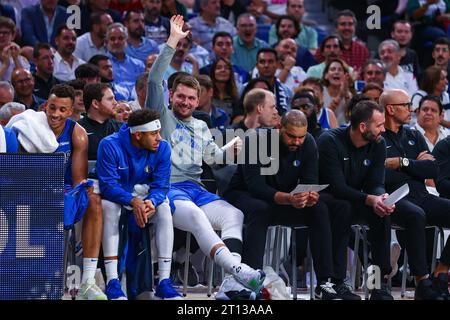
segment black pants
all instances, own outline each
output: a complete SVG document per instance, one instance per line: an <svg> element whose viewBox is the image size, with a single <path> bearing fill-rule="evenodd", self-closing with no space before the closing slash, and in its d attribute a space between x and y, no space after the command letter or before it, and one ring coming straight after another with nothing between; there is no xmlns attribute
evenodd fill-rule
<svg viewBox="0 0 450 320"><path fill-rule="evenodd" d="M391 217L393 223L397 224L405 229L402 233L408 255L409 265L411 270L411 274L415 276L422 276L428 274L426 254L426 238L425 234L426 218L426 213L421 207L406 199L402 199L396 204L396 208Z"/></svg>
<svg viewBox="0 0 450 320"><path fill-rule="evenodd" d="M372 262L375 265L379 267L382 275L387 275L391 273L390 258L391 228L391 220L390 216L380 217L374 212L372 207L367 206L361 203L359 204L352 203L352 212L354 221L367 223L369 227L368 236L368 240L371 244Z"/></svg>
<svg viewBox="0 0 450 320"><path fill-rule="evenodd" d="M429 194L419 198L412 198L408 197L407 199L421 208L422 208L425 213L426 217L426 225L433 225L445 228L450 228L450 200L434 196L434 195ZM448 239L441 254L440 262L450 266L450 244Z"/></svg>
<svg viewBox="0 0 450 320"><path fill-rule="evenodd" d="M265 201L251 197L249 193L244 191L231 191L224 195L226 199L233 205L243 211L245 228L244 230L243 253L242 261L254 268L262 268L266 237L267 228L272 225L297 225L304 224L309 227L311 250L314 261L315 270L318 279L326 279L334 276L333 269L333 265L330 222L329 219L327 206L320 200L315 206L302 209L296 209L291 206L273 205Z"/></svg>

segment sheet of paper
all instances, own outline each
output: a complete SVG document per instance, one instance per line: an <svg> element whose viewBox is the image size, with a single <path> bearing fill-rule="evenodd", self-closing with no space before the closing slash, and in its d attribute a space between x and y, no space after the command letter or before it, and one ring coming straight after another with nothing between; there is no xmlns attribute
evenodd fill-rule
<svg viewBox="0 0 450 320"><path fill-rule="evenodd" d="M233 138L232 140L222 147L222 150L226 150L230 148L234 145L236 141L241 140L240 137L236 136L238 137Z"/></svg>
<svg viewBox="0 0 450 320"><path fill-rule="evenodd" d="M328 184L324 185L304 184L298 184L295 189L290 192L290 194L295 194L305 192L318 192L323 190L329 186Z"/></svg>
<svg viewBox="0 0 450 320"><path fill-rule="evenodd" d="M390 194L386 200L385 199L384 204L390 206L394 204L406 196L409 192L409 187L407 183L406 183Z"/></svg>

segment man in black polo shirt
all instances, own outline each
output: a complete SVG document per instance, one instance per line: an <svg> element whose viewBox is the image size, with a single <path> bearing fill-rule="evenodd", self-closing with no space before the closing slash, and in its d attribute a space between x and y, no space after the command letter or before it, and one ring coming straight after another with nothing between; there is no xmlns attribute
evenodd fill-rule
<svg viewBox="0 0 450 320"><path fill-rule="evenodd" d="M318 140L320 182L331 185L325 190L334 197L351 203L353 214L364 219L370 227L369 240L372 246L372 260L375 265L379 266L382 276L388 275L390 271L390 241L391 227L389 215L393 212L395 206L386 206L383 202L387 197L384 188L384 163L386 156L386 149L384 139L380 136L384 129L384 110L376 103L369 101L361 101L353 108L351 116L351 125L346 128L338 128L329 130L321 135ZM388 291L384 280L380 289L372 289L371 300L394 300ZM346 227L350 228L350 221Z"/></svg>
<svg viewBox="0 0 450 320"><path fill-rule="evenodd" d="M449 300L448 281L447 275L450 265L450 242L447 241L440 258L440 262L434 271L433 281L429 280L426 259L426 250L425 225L435 225L443 227L450 227L450 200L440 198L428 193L425 183L425 179L435 179L438 174L438 166L434 157L430 154L425 140L419 131L413 130L403 126L411 121L411 107L410 98L405 91L397 89L385 90L380 97L380 105L385 108L386 116L386 131L383 135L386 142L387 153L386 166L386 190L391 193L407 182L410 192L404 199L398 202L392 220L405 227L407 252L410 258L411 273L416 276L417 287L414 298L424 300ZM434 100L434 97L426 97L422 99Z"/></svg>
<svg viewBox="0 0 450 320"><path fill-rule="evenodd" d="M237 169L224 196L232 204L244 212L246 227L243 244L243 261L254 267L262 267L267 228L271 225L291 225L306 224L309 228L311 247L318 284L315 292L316 298L329 300L343 299L336 291L329 279L334 277L333 266L331 227L328 208L319 198L319 193L315 192L289 193L299 184L318 184L318 156L317 149L314 139L307 131L307 120L304 114L297 110L291 110L282 117L281 128L278 135L276 130L260 129L246 137L245 149L247 158L244 164L239 164ZM347 220L350 215L349 207L333 212L340 219ZM264 161L260 154L263 149L269 150L267 154L272 158L268 165L263 165ZM269 172L264 175L263 170L273 168L273 163L278 163L278 169L275 173ZM252 161L251 156L256 154L260 155L258 161ZM257 147L253 149L255 142Z"/></svg>
<svg viewBox="0 0 450 320"><path fill-rule="evenodd" d="M47 43L38 43L35 47L33 53L33 61L36 66L36 70L33 75L35 80L35 84L33 93L40 98L47 100L51 89L55 85L62 82L53 76L54 66L54 61L53 63L54 55L51 46Z"/></svg>
<svg viewBox="0 0 450 320"><path fill-rule="evenodd" d="M439 166L439 175L435 179L436 188L439 193L441 197L446 197L444 198L450 199L450 135L445 138L437 143L433 150L433 154Z"/></svg>

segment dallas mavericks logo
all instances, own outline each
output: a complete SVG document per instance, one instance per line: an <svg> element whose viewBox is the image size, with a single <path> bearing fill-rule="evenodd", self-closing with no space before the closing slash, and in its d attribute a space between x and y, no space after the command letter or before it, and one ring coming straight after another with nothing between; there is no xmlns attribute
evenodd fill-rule
<svg viewBox="0 0 450 320"><path fill-rule="evenodd" d="M410 140L409 139L408 144L411 146L415 145L415 141L414 140Z"/></svg>
<svg viewBox="0 0 450 320"><path fill-rule="evenodd" d="M294 168L295 167L299 167L301 163L301 161L299 160L294 160L293 163Z"/></svg>
<svg viewBox="0 0 450 320"><path fill-rule="evenodd" d="M367 167L371 164L371 161L369 159L365 159L363 162L363 165Z"/></svg>
<svg viewBox="0 0 450 320"><path fill-rule="evenodd" d="M147 165L144 170L146 173L150 173L151 172L151 168Z"/></svg>

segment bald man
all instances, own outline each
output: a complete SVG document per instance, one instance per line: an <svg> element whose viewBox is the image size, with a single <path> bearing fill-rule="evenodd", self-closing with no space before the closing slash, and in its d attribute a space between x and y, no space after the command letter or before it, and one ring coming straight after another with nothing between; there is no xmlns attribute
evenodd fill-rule
<svg viewBox="0 0 450 320"><path fill-rule="evenodd" d="M425 225L434 225L446 228L450 227L450 200L441 198L428 193L425 183L425 179L435 179L438 174L438 165L434 158L429 152L427 144L420 132L403 126L410 122L412 109L409 96L406 91L399 89L384 90L380 98L380 104L385 110L385 127L386 131L382 134L386 142L386 151L387 155L385 163L386 170L385 177L385 187L387 192L391 193L407 182L410 190L408 195L396 204L396 208L391 217L393 222L405 228L406 242L406 248L409 259L411 274L415 276L416 283L415 300L448 300L450 297L448 289L448 278L447 274L450 266L450 244L448 240L443 249L438 266L430 277L428 273L426 254L426 248Z"/></svg>
<svg viewBox="0 0 450 320"><path fill-rule="evenodd" d="M35 83L34 78L30 71L22 68L14 69L11 76L11 81L14 88L15 92L14 102L18 102L24 104L27 109L32 109L38 111L39 106L43 104L45 100L34 95L33 92Z"/></svg>

